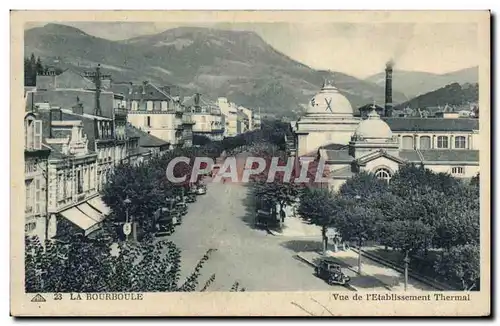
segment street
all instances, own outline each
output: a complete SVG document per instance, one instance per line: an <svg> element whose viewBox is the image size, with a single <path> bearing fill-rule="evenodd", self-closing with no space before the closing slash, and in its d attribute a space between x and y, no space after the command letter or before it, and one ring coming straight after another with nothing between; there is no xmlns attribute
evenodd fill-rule
<svg viewBox="0 0 500 326"><path fill-rule="evenodd" d="M266 231L253 229L253 209L247 209L247 194L249 190L247 186L242 184L207 183L208 190L207 194L199 196L197 201L189 205L188 214L183 218L183 222L169 238L181 249L182 281L193 270L197 262L208 249L217 249L203 267L200 281L200 288L211 275L215 273L215 281L207 291L229 291L232 285L237 282L248 291L314 291L318 290L345 291L349 290L341 286L330 286L320 279L314 276L312 267L294 258L296 252L307 250L307 246L315 246L318 239L293 240L271 235Z"/></svg>

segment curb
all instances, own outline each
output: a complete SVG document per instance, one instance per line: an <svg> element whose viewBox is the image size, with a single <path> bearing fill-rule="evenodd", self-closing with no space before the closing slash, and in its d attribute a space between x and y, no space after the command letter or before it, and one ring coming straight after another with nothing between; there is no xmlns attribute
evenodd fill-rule
<svg viewBox="0 0 500 326"><path fill-rule="evenodd" d="M410 270L408 272L408 276L420 282L436 289L440 291L459 291L445 284L443 284L430 280L426 277L415 273ZM401 267L388 260L376 255L369 253L364 250L361 250L363 256L364 256L384 266L392 269L400 273L404 273L404 268ZM351 248L354 252L358 253L357 249Z"/></svg>

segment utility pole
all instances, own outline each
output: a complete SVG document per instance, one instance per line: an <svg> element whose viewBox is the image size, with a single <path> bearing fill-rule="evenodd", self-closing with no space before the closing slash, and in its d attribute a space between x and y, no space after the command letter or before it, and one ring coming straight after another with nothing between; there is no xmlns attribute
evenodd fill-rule
<svg viewBox="0 0 500 326"><path fill-rule="evenodd" d="M100 63L96 68L95 77L94 75L95 91L95 106L94 113L96 116L100 116L101 114L100 98L101 88L101 80Z"/></svg>

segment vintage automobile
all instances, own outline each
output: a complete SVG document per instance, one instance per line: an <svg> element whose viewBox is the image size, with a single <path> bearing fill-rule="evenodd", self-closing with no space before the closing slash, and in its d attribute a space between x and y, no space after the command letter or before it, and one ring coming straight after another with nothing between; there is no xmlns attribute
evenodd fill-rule
<svg viewBox="0 0 500 326"><path fill-rule="evenodd" d="M186 203L194 203L197 199L196 194L190 193L187 194L189 195L186 195L185 199Z"/></svg>
<svg viewBox="0 0 500 326"><path fill-rule="evenodd" d="M196 194L201 195L203 195L207 193L207 189L206 185L200 184L202 185L197 186L196 190Z"/></svg>
<svg viewBox="0 0 500 326"><path fill-rule="evenodd" d="M326 259L321 259L319 263L315 266L315 275L320 278L326 281L330 285L346 285L350 281L350 277L343 273L340 265L334 262L330 261Z"/></svg>
<svg viewBox="0 0 500 326"><path fill-rule="evenodd" d="M176 224L175 212L168 207L160 207L155 213L155 226L156 232L155 236L158 237L166 236L172 234L174 225Z"/></svg>
<svg viewBox="0 0 500 326"><path fill-rule="evenodd" d="M186 215L188 210L187 211L187 206L186 202L182 201L175 203L175 210L181 215Z"/></svg>

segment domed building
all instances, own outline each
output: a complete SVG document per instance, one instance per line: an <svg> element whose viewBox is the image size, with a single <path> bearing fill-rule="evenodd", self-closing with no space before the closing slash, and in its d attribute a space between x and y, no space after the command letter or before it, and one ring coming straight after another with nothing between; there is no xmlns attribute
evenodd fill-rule
<svg viewBox="0 0 500 326"><path fill-rule="evenodd" d="M298 148L297 154L300 156L311 154L315 155L316 151L322 146L334 143L347 145L353 133L360 122L360 118L354 118L353 109L348 99L340 93L330 80L325 82L322 88L310 101L305 115L296 122L295 131Z"/></svg>
<svg viewBox="0 0 500 326"><path fill-rule="evenodd" d="M424 166L436 172L445 172L459 178L471 178L479 172L479 126L478 119L460 118L431 118L425 117L395 118L380 115L387 111L373 104L363 106L361 117L355 117L353 108L349 102L330 81L326 81L321 89L311 100L305 115L291 126L295 136L291 153L299 158L301 162L319 160L325 161L325 170L329 186L336 190L349 178L362 171L372 172L381 179L388 180L396 173L401 164L412 163Z"/></svg>

